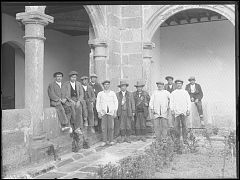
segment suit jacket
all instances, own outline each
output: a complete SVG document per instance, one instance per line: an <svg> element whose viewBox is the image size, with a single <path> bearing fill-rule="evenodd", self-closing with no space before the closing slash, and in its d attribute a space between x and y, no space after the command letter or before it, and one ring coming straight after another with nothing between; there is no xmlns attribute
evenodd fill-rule
<svg viewBox="0 0 240 180"><path fill-rule="evenodd" d="M88 101L91 102L95 102L96 98L94 91L92 87L93 86L87 85L87 92L89 97ZM82 86L83 91L84 93L84 90Z"/></svg>
<svg viewBox="0 0 240 180"><path fill-rule="evenodd" d="M97 96L97 94L101 91L103 91L103 89L101 85L101 83L100 85L97 81L95 84L92 84L92 82L89 82L89 85L93 88L95 95L96 98Z"/></svg>
<svg viewBox="0 0 240 180"><path fill-rule="evenodd" d="M71 86L70 81L65 82L62 86L63 86L62 89L63 98L66 98L69 102L71 99ZM80 82L76 81L77 98L77 100L81 102L81 101L85 101L83 100L84 94L82 84Z"/></svg>
<svg viewBox="0 0 240 180"><path fill-rule="evenodd" d="M149 113L148 106L149 108L150 97L148 93L149 92L143 91L142 90L142 95L140 96L143 96L143 102L149 104L146 106L145 104L143 108L144 110L144 117L147 118ZM136 102L137 104L138 92L136 91L134 92L133 93L134 100L135 102L136 107L137 106Z"/></svg>
<svg viewBox="0 0 240 180"><path fill-rule="evenodd" d="M164 89L170 92L171 94L176 88L176 84L174 83L173 82L172 87L171 89L168 84L165 84Z"/></svg>
<svg viewBox="0 0 240 180"><path fill-rule="evenodd" d="M194 101L196 99L201 100L203 97L203 93L200 85L196 83L195 84L195 92L193 93L191 93L190 82L188 85L187 83L185 90L187 90L190 96L190 98L194 98Z"/></svg>
<svg viewBox="0 0 240 180"><path fill-rule="evenodd" d="M48 87L48 94L50 101L50 106L53 107L54 107L61 104L60 98L61 100L63 96L62 95L62 88L60 88L58 84L54 81L55 82L50 83Z"/></svg>
<svg viewBox="0 0 240 180"><path fill-rule="evenodd" d="M134 112L135 114L135 102L133 96L134 95L130 92L128 91L127 90L125 95L126 97L127 113L129 117L132 117L133 115ZM121 109L121 105L123 96L121 91L117 93L118 105L117 116L120 116L122 112Z"/></svg>

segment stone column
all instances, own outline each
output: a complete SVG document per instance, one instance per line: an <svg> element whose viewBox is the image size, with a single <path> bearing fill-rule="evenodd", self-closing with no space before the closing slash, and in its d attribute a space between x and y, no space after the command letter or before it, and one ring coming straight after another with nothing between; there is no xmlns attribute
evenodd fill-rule
<svg viewBox="0 0 240 180"><path fill-rule="evenodd" d="M93 40L89 40L89 44L90 46L93 50L94 68L94 74L95 72L98 76L98 80L100 83L107 78L107 64L106 66L107 60L106 61L107 53L107 42L103 40L95 39Z"/></svg>
<svg viewBox="0 0 240 180"><path fill-rule="evenodd" d="M44 56L44 40L46 39L44 36L44 27L49 23L53 23L53 17L49 16L45 14L45 10L46 6L25 6L25 12L16 14L16 19L22 22L25 26L25 36L23 37L25 40L25 108L29 109L31 113L31 127L32 131L33 139L44 139L43 130L43 123L42 125L43 117L43 78Z"/></svg>
<svg viewBox="0 0 240 180"><path fill-rule="evenodd" d="M151 69L152 57L151 53L152 55L152 50L155 46L155 44L151 42L145 42L143 45L143 79L145 80L146 84L146 89L150 94L151 92Z"/></svg>

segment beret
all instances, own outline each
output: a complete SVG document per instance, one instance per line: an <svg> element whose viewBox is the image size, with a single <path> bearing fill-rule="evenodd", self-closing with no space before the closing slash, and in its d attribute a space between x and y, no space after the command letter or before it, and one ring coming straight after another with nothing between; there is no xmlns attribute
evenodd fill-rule
<svg viewBox="0 0 240 180"><path fill-rule="evenodd" d="M61 72L55 72L53 75L53 77L55 77L60 74L63 76L63 73Z"/></svg>
<svg viewBox="0 0 240 180"><path fill-rule="evenodd" d="M74 71L71 71L69 74L69 76L76 75L78 75L78 72Z"/></svg>

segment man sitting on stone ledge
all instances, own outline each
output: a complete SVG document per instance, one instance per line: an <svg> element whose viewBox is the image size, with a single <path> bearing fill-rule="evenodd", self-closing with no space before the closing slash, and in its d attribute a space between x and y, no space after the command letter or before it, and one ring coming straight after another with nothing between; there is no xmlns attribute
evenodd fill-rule
<svg viewBox="0 0 240 180"><path fill-rule="evenodd" d="M70 126L71 109L71 107L66 104L67 99L65 98L63 98L62 91L62 83L63 73L61 72L55 72L53 75L54 79L55 78L54 82L50 83L48 87L48 94L50 101L50 106L56 108L56 111L58 115L58 118L60 122L62 131L64 131L68 129L70 133L72 132L72 128Z"/></svg>

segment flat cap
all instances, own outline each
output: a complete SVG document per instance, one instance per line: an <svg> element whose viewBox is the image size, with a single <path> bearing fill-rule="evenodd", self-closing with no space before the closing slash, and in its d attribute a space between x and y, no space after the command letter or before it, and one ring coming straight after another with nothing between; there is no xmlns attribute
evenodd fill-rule
<svg viewBox="0 0 240 180"><path fill-rule="evenodd" d="M79 79L81 80L88 79L88 77L87 76L83 76Z"/></svg>
<svg viewBox="0 0 240 180"><path fill-rule="evenodd" d="M195 78L196 77L193 76L189 77L188 81L195 80Z"/></svg>
<svg viewBox="0 0 240 180"><path fill-rule="evenodd" d="M174 78L171 76L166 76L165 78L166 80L171 79L173 80Z"/></svg>
<svg viewBox="0 0 240 180"><path fill-rule="evenodd" d="M99 77L95 74L92 74L91 73L90 78L93 77Z"/></svg>
<svg viewBox="0 0 240 180"><path fill-rule="evenodd" d="M76 75L78 75L78 72L74 71L71 71L69 74L69 76Z"/></svg>
<svg viewBox="0 0 240 180"><path fill-rule="evenodd" d="M183 81L178 79L179 80L175 80L175 83L179 83L179 82L183 84Z"/></svg>
<svg viewBox="0 0 240 180"><path fill-rule="evenodd" d="M56 76L61 74L63 77L63 73L61 72L55 72L53 75L53 77L57 77Z"/></svg>
<svg viewBox="0 0 240 180"><path fill-rule="evenodd" d="M110 83L110 80L106 80L102 82L102 86L103 85L106 83Z"/></svg>
<svg viewBox="0 0 240 180"><path fill-rule="evenodd" d="M159 84L164 85L164 82L163 81L159 81L155 83L158 85Z"/></svg>

